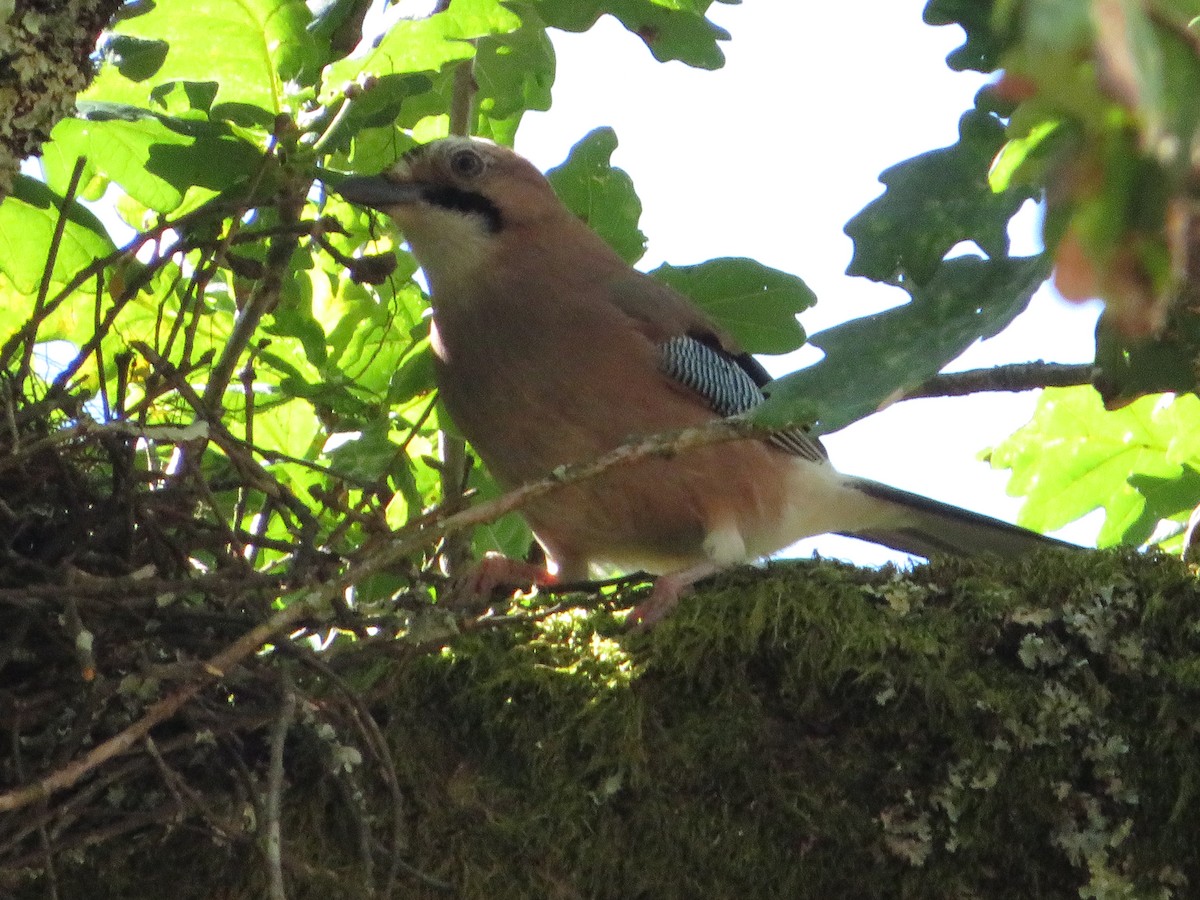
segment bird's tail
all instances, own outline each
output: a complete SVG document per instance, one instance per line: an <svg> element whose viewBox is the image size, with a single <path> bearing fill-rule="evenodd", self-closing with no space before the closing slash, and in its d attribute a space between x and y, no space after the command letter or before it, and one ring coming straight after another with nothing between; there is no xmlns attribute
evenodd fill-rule
<svg viewBox="0 0 1200 900"><path fill-rule="evenodd" d="M852 486L876 500L886 502L894 514L885 517L880 523L843 534L881 544L900 551L928 558L932 555L976 556L988 553L1010 558L1052 547L1077 549L1077 545L1070 544L997 519L864 479L853 479Z"/></svg>

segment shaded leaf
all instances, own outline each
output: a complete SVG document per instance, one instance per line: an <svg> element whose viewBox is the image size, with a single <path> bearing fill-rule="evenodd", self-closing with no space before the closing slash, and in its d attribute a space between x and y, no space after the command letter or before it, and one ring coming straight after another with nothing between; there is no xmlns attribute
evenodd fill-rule
<svg viewBox="0 0 1200 900"><path fill-rule="evenodd" d="M725 61L717 42L729 39L728 33L704 17L713 0L535 0L534 6L547 25L569 31L579 32L589 30L602 14L612 14L630 31L644 41L655 57L661 61L678 60L699 68L712 69L720 68Z"/></svg>
<svg viewBox="0 0 1200 900"><path fill-rule="evenodd" d="M913 291L910 303L811 335L810 342L825 351L825 357L816 364L771 383L769 390L770 400L755 415L765 421L789 421L793 406L817 405L817 434L836 430L879 409L902 393L924 382L980 338L994 336L1026 308L1029 299L1047 275L1048 261L1043 257L985 260L973 255L947 260L928 284Z"/></svg>
<svg viewBox="0 0 1200 900"><path fill-rule="evenodd" d="M751 259L739 258L713 259L694 266L675 267L665 264L649 274L689 297L728 330L751 353L779 354L793 351L804 343L805 333L795 316L816 303L815 295L799 277L763 265Z"/></svg>
<svg viewBox="0 0 1200 900"><path fill-rule="evenodd" d="M1128 478L1129 483L1144 499L1142 514L1122 536L1122 543L1141 543L1152 537L1160 522L1171 521L1183 526L1200 503L1200 471L1189 465L1184 465L1178 477L1162 477L1135 473Z"/></svg>
<svg viewBox="0 0 1200 900"><path fill-rule="evenodd" d="M932 278L946 253L961 241L973 241L991 257L1006 256L1008 251L1007 221L1033 193L1027 188L1013 188L1002 193L994 192L987 177L992 161L1005 142L1005 125L990 111L975 108L964 114L959 123L960 139L955 145L920 155L884 171L879 178L887 189L846 224L844 232L854 240L855 250L847 273L898 285L907 277L920 284Z"/></svg>
<svg viewBox="0 0 1200 900"><path fill-rule="evenodd" d="M989 73L998 68L1001 54L1012 41L1007 29L996 29L995 0L930 0L922 15L927 24L937 26L953 24L959 24L965 33L965 43L947 56L947 63L950 68L960 71L969 69Z"/></svg>
<svg viewBox="0 0 1200 900"><path fill-rule="evenodd" d="M606 126L594 130L573 146L566 162L546 172L546 176L565 205L599 235L630 265L640 259L645 250L646 238L638 226L642 208L630 178L623 170L611 166L610 158L618 143L615 131Z"/></svg>
<svg viewBox="0 0 1200 900"><path fill-rule="evenodd" d="M158 72L166 58L169 48L169 43L159 40L145 40L128 35L114 34L101 47L104 61L114 65L122 76L132 81L144 81Z"/></svg>
<svg viewBox="0 0 1200 900"><path fill-rule="evenodd" d="M380 481L390 472L401 453L400 448L389 439L389 429L386 422L369 424L358 436L344 442L328 454L332 469L341 476L362 484L373 484Z"/></svg>

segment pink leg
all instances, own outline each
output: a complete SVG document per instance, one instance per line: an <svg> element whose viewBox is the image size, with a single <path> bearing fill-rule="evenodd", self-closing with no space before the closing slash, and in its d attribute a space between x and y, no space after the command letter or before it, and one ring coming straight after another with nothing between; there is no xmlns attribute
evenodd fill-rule
<svg viewBox="0 0 1200 900"><path fill-rule="evenodd" d="M705 561L689 568L659 576L648 599L634 608L627 620L627 627L636 632L646 632L669 614L674 609L680 598L686 594L696 582L723 569L724 565L711 561Z"/></svg>
<svg viewBox="0 0 1200 900"><path fill-rule="evenodd" d="M524 589L533 586L552 586L560 580L543 566L507 557L497 553L489 553L471 567L454 589L455 594L465 597L488 598L500 587Z"/></svg>

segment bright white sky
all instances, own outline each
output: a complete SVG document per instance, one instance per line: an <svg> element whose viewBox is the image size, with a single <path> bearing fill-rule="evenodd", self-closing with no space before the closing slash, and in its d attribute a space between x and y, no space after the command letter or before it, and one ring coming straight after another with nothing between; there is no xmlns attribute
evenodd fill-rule
<svg viewBox="0 0 1200 900"><path fill-rule="evenodd" d="M712 73L654 60L642 43L607 16L585 35L553 33L559 61L552 111L527 115L518 133L517 149L544 169L560 164L572 145L595 126L612 125L621 143L613 161L631 175L644 207L642 225L650 247L639 268L696 263L717 256L747 256L803 277L821 301L800 318L810 333L903 302L904 292L844 274L853 246L841 230L848 219L881 192L880 171L915 154L956 142L958 118L985 80L976 73L952 73L943 60L963 40L958 26L933 28L921 22L924 0L848 0L827 4L751 0L738 7L715 3L708 16L731 33L725 68ZM904 402L825 439L837 468L1013 521L1021 501L1005 494L1007 475L978 460L978 454L1027 422L1036 401L1032 393ZM1072 306L1043 288L1028 311L1003 336L973 347L951 366L962 369L1023 360L1090 361L1097 305ZM898 557L859 542L827 537L802 543L796 551L846 556L864 565ZM1029 215L1014 238L1014 252L1036 251L1036 215ZM815 349L790 357L764 360L780 376L819 357ZM1068 539L1091 544L1099 522L1091 518L1059 533Z"/></svg>

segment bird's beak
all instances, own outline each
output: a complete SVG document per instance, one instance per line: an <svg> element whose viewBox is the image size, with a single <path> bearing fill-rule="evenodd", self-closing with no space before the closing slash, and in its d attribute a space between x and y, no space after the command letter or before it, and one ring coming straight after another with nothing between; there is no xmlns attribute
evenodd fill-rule
<svg viewBox="0 0 1200 900"><path fill-rule="evenodd" d="M370 208L380 210L395 206L411 204L421 200L424 186L418 182L407 182L395 181L382 175L372 176L349 176L330 186L340 195L349 202Z"/></svg>

